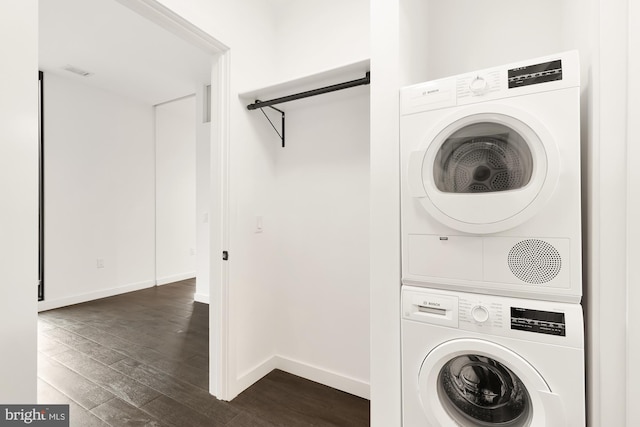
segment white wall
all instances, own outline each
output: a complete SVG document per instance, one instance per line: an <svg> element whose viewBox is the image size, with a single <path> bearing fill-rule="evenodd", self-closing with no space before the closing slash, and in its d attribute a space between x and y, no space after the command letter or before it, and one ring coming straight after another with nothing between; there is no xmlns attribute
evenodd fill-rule
<svg viewBox="0 0 640 427"><path fill-rule="evenodd" d="M189 278L195 277L196 265L196 97L193 95L155 106L155 137L156 141L155 164L156 236L156 284L165 284Z"/></svg>
<svg viewBox="0 0 640 427"><path fill-rule="evenodd" d="M277 275L271 279L277 294L277 354L284 362L282 367L297 374L369 398L369 87L360 87L293 103L287 105L287 146L277 152L277 194L273 200L272 215L264 221L264 237L272 243L276 256Z"/></svg>
<svg viewBox="0 0 640 427"><path fill-rule="evenodd" d="M563 14L563 3L552 0L540 0L534 4L521 0L510 1L502 0L486 0L479 2L464 0L452 0L446 1L428 0L428 15L425 21L420 22L417 16L411 24L426 26L428 34L428 49L426 53L429 72L428 79L434 79L497 65L550 54L563 50L562 28L566 23L566 18Z"/></svg>
<svg viewBox="0 0 640 427"><path fill-rule="evenodd" d="M15 0L0 2L0 49L5 57L11 59L11 66L3 69L0 81L0 120L3 124L0 128L0 177L3 184L0 188L0 253L2 277L0 281L0 337L2 344L0 355L0 402L7 404L36 403L36 303L38 248L37 177L38 151L37 26L37 2L33 0Z"/></svg>
<svg viewBox="0 0 640 427"><path fill-rule="evenodd" d="M41 310L85 301L154 285L154 215L153 108L83 84L75 78L68 78L45 72L45 301L38 304ZM98 268L97 259L103 260L104 268Z"/></svg>
<svg viewBox="0 0 640 427"><path fill-rule="evenodd" d="M587 189L590 195L588 232L590 241L586 259L588 270L589 309L587 319L589 350L589 415L593 426L627 425L627 410L636 411L637 402L627 402L627 389L636 385L628 379L627 364L636 362L627 359L627 331L639 327L628 322L631 318L625 308L628 295L627 285L631 290L636 285L628 282L628 268L632 270L638 261L627 259L628 236L627 221L634 223L636 218L628 217L627 194L628 188L627 157L629 153L627 135L627 52L628 35L627 30L628 0L601 0L596 3L598 19L593 27L595 36L592 86L589 92L592 98L588 119L592 122L590 135L592 142L589 159L592 178Z"/></svg>
<svg viewBox="0 0 640 427"><path fill-rule="evenodd" d="M322 1L314 0L301 1L293 0L282 0L275 3L279 6L274 11L276 30L276 55L277 77L278 81L313 73L369 58L369 0L326 0Z"/></svg>

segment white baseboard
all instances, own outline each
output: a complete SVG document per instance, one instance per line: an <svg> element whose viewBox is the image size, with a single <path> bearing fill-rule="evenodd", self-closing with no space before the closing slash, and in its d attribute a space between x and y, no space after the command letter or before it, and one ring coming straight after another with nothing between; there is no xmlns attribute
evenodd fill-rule
<svg viewBox="0 0 640 427"><path fill-rule="evenodd" d="M280 356L274 356L277 359L276 368L284 371L328 386L365 399L370 399L370 384L347 376L299 361Z"/></svg>
<svg viewBox="0 0 640 427"><path fill-rule="evenodd" d="M276 365L277 361L276 357L271 357L247 372L239 376L235 384L230 384L230 393L229 400L234 398L270 372L275 369L278 369Z"/></svg>
<svg viewBox="0 0 640 427"><path fill-rule="evenodd" d="M189 272L185 273L157 278L156 279L156 285L159 286L168 284L188 279L196 278L196 272Z"/></svg>
<svg viewBox="0 0 640 427"><path fill-rule="evenodd" d="M194 295L194 300L201 303L208 304L210 303L210 298L208 294L196 293Z"/></svg>
<svg viewBox="0 0 640 427"><path fill-rule="evenodd" d="M239 377L236 386L237 393L233 394L232 398L249 387L274 369L279 369L289 373L342 391L369 400L370 398L370 384L356 379L305 363L288 358L276 355L268 359L258 366Z"/></svg>
<svg viewBox="0 0 640 427"><path fill-rule="evenodd" d="M150 280L151 281L146 281L134 283L107 289L100 290L83 294L51 300L45 299L44 301L38 302L38 312L54 309L108 297L130 292L148 288L155 286L154 281Z"/></svg>

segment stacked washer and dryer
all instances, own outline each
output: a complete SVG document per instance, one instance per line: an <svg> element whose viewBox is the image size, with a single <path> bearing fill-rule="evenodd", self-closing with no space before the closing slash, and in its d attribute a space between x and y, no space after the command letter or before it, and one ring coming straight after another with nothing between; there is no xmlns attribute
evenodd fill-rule
<svg viewBox="0 0 640 427"><path fill-rule="evenodd" d="M578 52L573 51L415 85L401 89L402 332L403 427L490 426L534 427L585 426L584 329L581 302L580 89Z"/></svg>

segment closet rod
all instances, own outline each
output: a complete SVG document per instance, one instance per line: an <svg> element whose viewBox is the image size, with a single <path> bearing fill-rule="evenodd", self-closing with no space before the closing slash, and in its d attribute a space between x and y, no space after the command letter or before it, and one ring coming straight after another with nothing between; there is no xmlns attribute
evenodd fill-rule
<svg viewBox="0 0 640 427"><path fill-rule="evenodd" d="M256 100L254 103L247 105L248 110L253 110L295 100L322 94L349 88L357 86L370 84L370 72L366 72L365 77L359 79L337 84L324 87L303 92L278 98L266 101L260 101Z"/></svg>

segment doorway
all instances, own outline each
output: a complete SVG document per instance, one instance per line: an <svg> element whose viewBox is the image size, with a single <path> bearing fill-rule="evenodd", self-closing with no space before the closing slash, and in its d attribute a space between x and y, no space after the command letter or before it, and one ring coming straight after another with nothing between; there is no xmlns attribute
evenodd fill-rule
<svg viewBox="0 0 640 427"><path fill-rule="evenodd" d="M210 206L208 219L210 226L210 264L211 270L210 285L210 349L210 392L221 399L225 398L226 383L224 374L227 347L226 338L227 315L226 310L226 295L227 271L220 256L228 238L227 232L227 189L228 101L228 49L212 37L187 22L157 2L144 0L130 1L108 0L113 3L120 3L133 11L136 16L143 18L180 39L189 43L208 54L213 65L209 76L212 82L210 107L212 119L210 143L212 149L210 160L212 172L210 182ZM92 260L93 274L104 272L111 266L109 259L99 256ZM147 73L144 77L150 80L158 73ZM86 2L76 3L76 8L85 7ZM59 12L74 15L75 9ZM71 304L76 303L71 299L66 299L66 303ZM132 87L131 94L140 88ZM94 79L99 80L100 76L97 72ZM99 292L95 292L95 298L99 298ZM112 19L108 24L114 28ZM129 74L135 74L135 70L131 69ZM52 291L52 285L48 287L48 291ZM54 281L48 280L49 285Z"/></svg>

